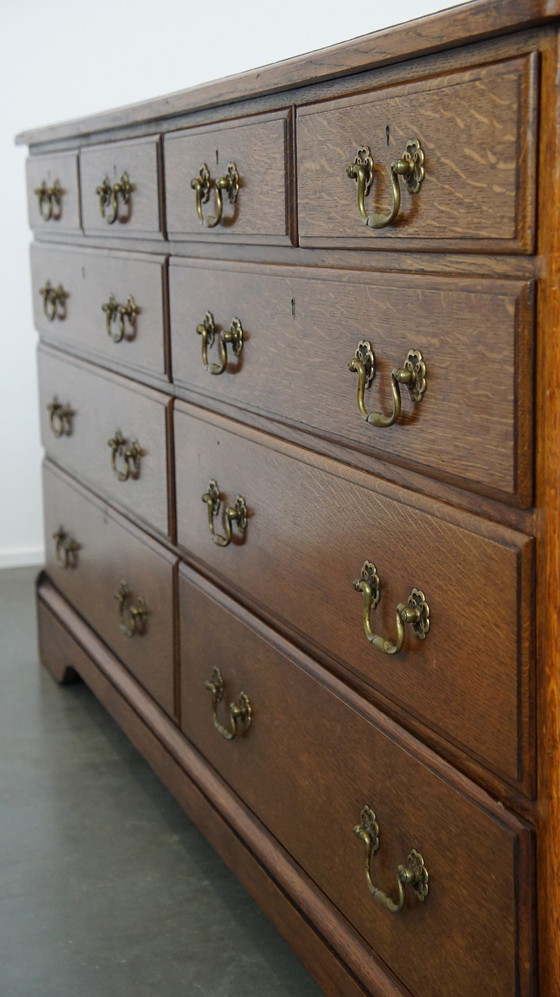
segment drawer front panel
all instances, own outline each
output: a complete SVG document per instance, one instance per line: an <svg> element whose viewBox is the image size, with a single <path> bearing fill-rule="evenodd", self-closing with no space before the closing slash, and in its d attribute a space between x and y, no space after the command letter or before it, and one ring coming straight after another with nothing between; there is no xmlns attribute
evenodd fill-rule
<svg viewBox="0 0 560 997"><path fill-rule="evenodd" d="M416 997L477 997L483 978L485 996L498 997L516 993L527 995L532 968L524 962L532 937L530 897L516 892L516 883L527 875L529 836L520 823L488 798L473 802L473 786L465 779L459 791L448 778L414 755L414 742L393 725L386 731L379 716L328 677L260 623L256 633L247 624L247 617L227 600L228 611L209 595L217 592L204 582L200 591L194 573L184 569L180 580L182 716L183 729L355 927ZM396 915L375 903L365 882L365 844L352 833L366 804L374 810L379 826L379 850L370 863L373 883L396 900L397 868L415 848L423 857L428 873L429 893L422 904L407 886L404 909ZM244 691L254 712L248 729L238 723L236 739L227 740L215 729L212 716L212 692L205 686L218 662L225 692L217 711L218 721L230 729L228 706ZM517 952L517 933L522 920L524 953Z"/></svg>
<svg viewBox="0 0 560 997"><path fill-rule="evenodd" d="M530 604L532 541L523 535L427 500L413 509L407 492L362 474L345 481L340 465L252 431L232 431L224 420L201 421L187 406L177 405L175 419L178 538L181 547L229 588L348 673L356 675L439 734L473 755L512 783L525 780L532 769L532 743L529 736ZM395 643L397 639L396 607L412 597L413 589L422 590L429 607L431 627L423 641L406 625L403 649L398 653L384 654L365 638L363 615L366 595L355 587L366 561L375 564L380 580L380 604L368 614L373 632ZM212 519L213 530L227 540L227 508L231 508L231 542L227 547L214 542L208 530L210 479L216 480L222 506ZM249 516L243 533L235 517L237 495L245 500Z"/></svg>
<svg viewBox="0 0 560 997"><path fill-rule="evenodd" d="M236 241L269 243L289 242L289 206L287 170L289 134L289 113L282 112L238 122L185 130L166 136L164 147L168 234L170 238L205 239L222 242ZM225 189L222 198L222 217L215 225L207 224L218 217L216 198L216 182L222 178L228 178L228 164L234 164L239 176L238 194ZM197 210L197 194L190 181L200 179L200 167L207 167L209 175L208 186L200 195L209 197L200 207L204 221L200 220Z"/></svg>
<svg viewBox="0 0 560 997"><path fill-rule="evenodd" d="M30 227L40 233L81 232L78 169L78 153L60 153L44 156L30 157L26 163L26 175L29 221Z"/></svg>
<svg viewBox="0 0 560 997"><path fill-rule="evenodd" d="M109 143L84 149L80 153L80 166L83 226L86 233L118 238L141 236L155 238L162 238L162 214L160 188L160 141L158 137L134 141Z"/></svg>
<svg viewBox="0 0 560 997"><path fill-rule="evenodd" d="M504 61L304 108L297 115L299 229L302 245L375 248L392 241L428 249L454 248L469 250L494 248L504 252L531 252L534 244L534 204L536 125L536 54ZM396 180L402 195L400 209L394 221L382 228L372 228L373 215L389 216L394 204L390 165L403 157L411 141L419 142L424 155L424 177L417 192L410 193L402 176ZM358 180L346 173L361 147L366 147L373 159L372 182L364 201L367 224L358 207Z"/></svg>
<svg viewBox="0 0 560 997"><path fill-rule="evenodd" d="M166 333L164 323L165 263L156 256L133 256L113 251L81 251L71 247L47 247L36 244L31 247L31 259L35 324L43 338L94 358L118 370L128 368L166 377ZM63 308L52 306L44 290L49 285L56 290L61 284L67 295Z"/></svg>
<svg viewBox="0 0 560 997"><path fill-rule="evenodd" d="M167 400L165 396L110 374L100 372L76 361L66 360L42 347L39 352L40 397L42 438L47 456L96 491L151 525L164 534L168 533L167 467ZM72 414L66 420L60 406L69 406ZM59 407L53 413L52 404ZM117 445L119 437L125 443Z"/></svg>
<svg viewBox="0 0 560 997"><path fill-rule="evenodd" d="M175 557L47 464L44 469L46 567L54 583L141 683L169 714L174 714L174 678L173 599Z"/></svg>
<svg viewBox="0 0 560 997"><path fill-rule="evenodd" d="M311 276L289 267L264 268L221 263L212 265L172 260L169 272L174 381L241 408L266 413L340 443L457 481L470 487L527 506L531 499L531 409L532 285L518 282L449 280L405 275L359 275L337 271L311 272ZM347 369L362 342L370 345L375 361L373 382L363 390L366 411L392 415L391 370L404 367L410 351L419 351L426 366L425 393L416 402L405 384L397 388L403 404L396 424L383 428L366 422L356 403L358 374ZM240 350L231 341L232 320L240 320L243 336ZM210 374L221 366L220 343L226 337L227 365L219 377ZM210 312L215 330L212 342L200 329Z"/></svg>

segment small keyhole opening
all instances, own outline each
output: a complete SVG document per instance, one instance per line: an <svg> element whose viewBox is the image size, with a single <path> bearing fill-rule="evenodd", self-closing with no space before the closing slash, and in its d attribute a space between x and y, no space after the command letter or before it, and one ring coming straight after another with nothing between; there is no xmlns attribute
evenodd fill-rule
<svg viewBox="0 0 560 997"><path fill-rule="evenodd" d="M291 300L291 308L292 318L295 318L295 300L293 297Z"/></svg>
<svg viewBox="0 0 560 997"><path fill-rule="evenodd" d="M390 126L386 124L385 134L386 132L386 144L388 147L390 140Z"/></svg>
<svg viewBox="0 0 560 997"><path fill-rule="evenodd" d="M219 159L219 151L217 148L215 154L216 161L216 165L218 165Z"/></svg>

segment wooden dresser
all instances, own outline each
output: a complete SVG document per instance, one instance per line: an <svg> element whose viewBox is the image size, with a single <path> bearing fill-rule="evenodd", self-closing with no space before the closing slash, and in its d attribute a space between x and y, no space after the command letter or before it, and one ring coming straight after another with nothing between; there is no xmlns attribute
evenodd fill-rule
<svg viewBox="0 0 560 997"><path fill-rule="evenodd" d="M558 997L560 885L558 634L560 475L559 215L560 189L558 50L560 0L478 0L458 8L285 63L128 108L22 134L29 147L28 182L33 300L38 331L47 559L38 582L41 658L56 680L84 679L302 958L328 997Z"/></svg>

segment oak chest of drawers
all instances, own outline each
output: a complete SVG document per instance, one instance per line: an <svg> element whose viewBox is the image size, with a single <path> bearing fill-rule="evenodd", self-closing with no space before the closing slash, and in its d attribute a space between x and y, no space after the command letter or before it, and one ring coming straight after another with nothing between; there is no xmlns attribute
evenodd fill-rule
<svg viewBox="0 0 560 997"><path fill-rule="evenodd" d="M560 991L559 762L558 665L560 367L558 269L558 40L560 5L556 0L477 0L460 8L260 71L134 107L26 133L33 298L38 331L47 559L38 581L41 658L57 681L84 678L332 997L556 997Z"/></svg>

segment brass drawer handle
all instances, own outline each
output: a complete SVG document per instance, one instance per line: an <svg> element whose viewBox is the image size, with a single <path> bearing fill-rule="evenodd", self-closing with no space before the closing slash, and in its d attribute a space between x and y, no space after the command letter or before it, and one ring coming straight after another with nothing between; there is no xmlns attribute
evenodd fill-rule
<svg viewBox="0 0 560 997"><path fill-rule="evenodd" d="M119 215L119 197L125 206L129 206L131 194L134 188L127 173L123 172L119 181L111 185L110 178L106 176L102 182L95 191L99 198L99 204L101 217L105 219L110 226L115 222Z"/></svg>
<svg viewBox="0 0 560 997"><path fill-rule="evenodd" d="M129 478L134 479L138 479L140 475L140 467L141 459L145 453L136 440L130 442L122 436L121 431L117 429L113 437L107 441L111 451L111 466L114 473L119 481L127 481Z"/></svg>
<svg viewBox="0 0 560 997"><path fill-rule="evenodd" d="M107 334L115 343L119 343L124 339L126 334L126 339L130 340L134 338L136 331L136 319L140 310L132 296L128 296L126 304L120 304L116 301L115 296L111 294L107 302L101 305L101 310L105 313L106 319L106 328ZM129 326L129 331L127 335L126 332L125 320L128 320ZM118 319L118 326L116 331L113 330L112 326Z"/></svg>
<svg viewBox="0 0 560 997"><path fill-rule="evenodd" d="M427 897L429 890L428 882L429 876L422 856L416 849L412 849L407 858L406 865L398 865L397 870L397 881L398 897L396 901L379 888L374 885L371 876L371 860L380 847L380 832L375 813L371 807L365 805L360 816L360 823L353 828L353 833L364 842L366 848L365 873L368 888L374 899L380 906L389 911L396 914L403 910L405 899L405 886L411 886L419 901L423 902Z"/></svg>
<svg viewBox="0 0 560 997"><path fill-rule="evenodd" d="M205 682L205 686L212 694L212 710L214 727L222 737L228 740L232 740L249 729L252 722L253 710L248 696L242 691L239 696L237 703L233 702L229 704L229 729L220 722L217 715L218 705L222 701L224 693L224 682L219 668L214 666L211 679Z"/></svg>
<svg viewBox="0 0 560 997"><path fill-rule="evenodd" d="M233 538L233 525L235 524L242 535L246 532L248 520L248 512L245 499L237 494L234 506L225 508L225 522L226 536L218 535L214 529L214 519L219 513L221 505L221 500L219 486L215 480L211 478L207 490L202 497L202 501L207 504L208 528L214 542L221 547L229 546Z"/></svg>
<svg viewBox="0 0 560 997"><path fill-rule="evenodd" d="M60 185L60 181L57 178L50 187L44 179L40 186L34 192L38 199L38 208L40 216L46 221L52 220L56 221L60 219L62 212L62 196L64 192Z"/></svg>
<svg viewBox="0 0 560 997"><path fill-rule="evenodd" d="M384 228L393 222L399 212L401 203L401 193L398 176L403 176L408 191L412 194L418 192L425 176L424 163L424 153L418 140L409 140L402 158L391 163L390 170L393 198L393 205L388 215L366 211L365 198L369 193L374 177L374 164L370 148L366 146L358 148L355 160L346 167L346 174L357 182L357 203L359 212L364 224L375 229Z"/></svg>
<svg viewBox="0 0 560 997"><path fill-rule="evenodd" d="M60 283L55 289L48 280L45 285L39 290L39 294L43 297L43 311L48 321L52 321L56 318L63 321L66 317L66 301L70 295Z"/></svg>
<svg viewBox="0 0 560 997"><path fill-rule="evenodd" d="M125 580L121 580L118 591L114 594L114 598L118 600L119 625L122 632L129 637L140 636L144 635L146 631L147 619L149 612L143 599L139 596L136 601L136 605L132 605L130 602L132 595Z"/></svg>
<svg viewBox="0 0 560 997"><path fill-rule="evenodd" d="M78 566L77 552L81 549L81 545L60 526L58 530L52 534L52 538L55 542L55 551L57 561L62 569L75 568Z"/></svg>
<svg viewBox="0 0 560 997"><path fill-rule="evenodd" d="M371 610L375 609L380 599L381 582L375 566L371 561L364 561L360 577L353 582L353 588L363 594L363 627L366 637L377 649L386 654L392 655L397 654L402 650L405 636L405 625L410 624L417 638L423 640L428 634L430 627L430 611L423 592L417 588L413 588L408 597L407 604L399 603L396 609L396 619L397 637L394 642L374 633L371 627L370 618Z"/></svg>
<svg viewBox="0 0 560 997"><path fill-rule="evenodd" d="M402 368L393 368L391 375L391 385L393 404L393 412L388 416L380 412L367 412L364 397L366 388L369 388L375 376L375 357L371 343L367 341L360 341L352 359L348 364L348 369L358 374L357 401L360 413L367 422L379 428L391 427L399 419L401 412L401 395L399 386L403 384L407 387L411 400L417 403L421 402L426 389L427 367L419 350L409 350Z"/></svg>
<svg viewBox="0 0 560 997"><path fill-rule="evenodd" d="M52 400L46 407L49 413L49 422L51 430L56 438L63 436L71 436L73 431L73 426L72 422L75 412L71 407L69 403L64 404L60 402L56 394Z"/></svg>
<svg viewBox="0 0 560 997"><path fill-rule="evenodd" d="M239 357L243 348L243 328L240 320L234 317L227 332L223 330L217 331L212 313L208 311L205 315L202 323L196 327L196 331L202 338L202 359L205 369L212 375L222 374L226 369L228 361L227 352L227 347L229 343L235 356ZM208 362L208 351L213 345L217 337L217 341L220 363Z"/></svg>
<svg viewBox="0 0 560 997"><path fill-rule="evenodd" d="M212 182L207 165L203 163L199 171L199 175L191 180L191 188L195 190L196 208L198 217L203 226L210 228L217 226L221 222L223 211L223 191L225 191L230 204L235 204L238 196L240 183L238 171L235 163L229 163L225 175ZM215 191L215 215L208 215L205 219L202 206L208 202L213 182Z"/></svg>

